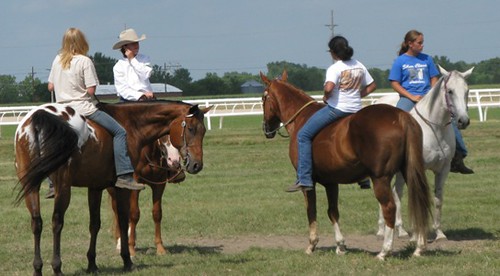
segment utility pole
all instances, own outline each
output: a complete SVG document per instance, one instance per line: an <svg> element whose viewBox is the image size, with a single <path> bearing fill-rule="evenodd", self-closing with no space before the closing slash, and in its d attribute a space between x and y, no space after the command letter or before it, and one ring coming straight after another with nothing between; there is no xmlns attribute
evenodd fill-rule
<svg viewBox="0 0 500 276"><path fill-rule="evenodd" d="M35 99L35 82L34 78L35 74L34 67L32 66L31 74L31 78L32 92L32 100L34 103Z"/></svg>
<svg viewBox="0 0 500 276"><path fill-rule="evenodd" d="M334 28L339 25L334 24L333 10L331 10L331 19L330 24L325 24L325 26L329 28L331 31L331 37L334 37Z"/></svg>

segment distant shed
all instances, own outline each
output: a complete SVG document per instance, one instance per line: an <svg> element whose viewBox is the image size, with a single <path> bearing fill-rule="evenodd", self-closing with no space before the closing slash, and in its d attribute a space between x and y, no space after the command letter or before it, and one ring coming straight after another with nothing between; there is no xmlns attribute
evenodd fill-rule
<svg viewBox="0 0 500 276"><path fill-rule="evenodd" d="M241 85L241 92L244 93L262 93L264 90L264 86L259 82L254 80L251 80L247 81Z"/></svg>
<svg viewBox="0 0 500 276"><path fill-rule="evenodd" d="M182 96L182 90L174 86L168 84L158 83L153 83L151 84L153 91L154 95L158 98L173 97L177 97ZM118 100L117 93L114 84L109 84L105 85L98 85L96 89L96 94L99 98L106 99L114 99Z"/></svg>

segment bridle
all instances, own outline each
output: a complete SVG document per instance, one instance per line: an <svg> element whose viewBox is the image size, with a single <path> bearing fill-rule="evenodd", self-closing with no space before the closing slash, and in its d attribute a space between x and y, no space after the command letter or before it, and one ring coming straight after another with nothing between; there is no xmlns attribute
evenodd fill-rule
<svg viewBox="0 0 500 276"><path fill-rule="evenodd" d="M418 116L429 126L433 133L436 140L436 141L440 141L435 130L432 125L439 127L446 127L451 124L451 119L452 121L455 115L453 111L454 108L449 95L448 90L447 84L453 72L451 72L444 80L445 99L447 111L450 113L450 121L445 124L444 125L432 122L423 116L419 111L416 105L415 104L414 108ZM446 156L445 152L441 144L439 142L439 146L443 156Z"/></svg>
<svg viewBox="0 0 500 276"><path fill-rule="evenodd" d="M444 80L445 101L447 110L449 113L451 118L450 121L443 125L441 124L435 123L429 120L422 115L415 104L414 108L418 116L428 125L432 128L432 125L440 127L445 127L451 124L451 120L455 117L454 106L452 102L451 101L450 96L448 92L448 85L447 87L448 82L451 77L452 71Z"/></svg>
<svg viewBox="0 0 500 276"><path fill-rule="evenodd" d="M191 158L188 150L187 143L187 139L185 133L187 125L186 121L184 118L181 124L182 129L181 136L183 143L183 145L180 150L183 161L180 167L172 177L168 178L164 181L160 182L150 180L142 176L139 176L152 184L161 185L165 184L176 178L180 174L184 171L189 164ZM148 162L148 166L168 171L168 165L162 166L163 160L168 161L168 152L165 150L160 150L161 154L160 161L160 165L158 165L152 161L150 157L146 154L146 158ZM185 116L185 118L189 118L194 116L194 114L190 114ZM157 139L157 142L160 146L161 142L160 139ZM184 159L183 156L187 156Z"/></svg>
<svg viewBox="0 0 500 276"><path fill-rule="evenodd" d="M290 137L283 135L280 131L280 130L288 125L293 122L300 113L307 107L312 104L316 102L316 100L311 100L305 104L286 122L282 124L278 127L275 129L271 131L267 131L265 126L266 124L264 120L262 124L263 131L266 135L270 135L274 133L278 133L281 137ZM266 90L262 98L263 102L263 111L265 108L265 103L269 95L268 91Z"/></svg>

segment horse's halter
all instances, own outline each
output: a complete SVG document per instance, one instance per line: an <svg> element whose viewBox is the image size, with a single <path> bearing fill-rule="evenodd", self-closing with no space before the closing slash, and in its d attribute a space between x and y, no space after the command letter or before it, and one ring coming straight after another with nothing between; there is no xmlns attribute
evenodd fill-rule
<svg viewBox="0 0 500 276"><path fill-rule="evenodd" d="M280 131L280 130L288 125L293 122L298 115L308 106L316 102L315 100L311 100L304 105L286 122L282 124L278 127L275 129L271 131L266 131L265 125L265 121L263 121L262 126L263 131L266 135L270 135L274 133L276 133L282 137L288 137L290 136L283 135ZM263 104L263 109L264 111L265 103L266 101L269 96L269 92L266 90L262 98Z"/></svg>
<svg viewBox="0 0 500 276"><path fill-rule="evenodd" d="M165 151L161 146L162 142L158 138L156 141L157 144L160 149L160 165L158 165L152 161L148 155L145 156L148 162L148 165L151 167L167 171L168 172L169 170L167 162L168 162L168 152L165 148ZM150 180L141 175L140 177L146 180L150 183L157 185L162 185L173 180L174 179L179 176L179 174L183 172L185 168L183 167L181 162L181 166L172 177L168 178L164 181L158 182ZM165 162L166 166L163 166L163 162Z"/></svg>
<svg viewBox="0 0 500 276"><path fill-rule="evenodd" d="M185 134L187 125L185 118L190 118L194 116L194 114L190 114L185 116L185 117L181 123L182 130L181 132L181 136L183 144L180 150L181 157L183 160L180 167L173 176L169 178L164 182L158 182L152 181L147 179L142 176L140 177L153 184L163 185L170 181L174 179L188 167L191 158L188 149L187 143L187 139ZM156 165L146 154L146 159L148 160L149 166L158 168L169 171L167 167L163 167L160 162L160 166ZM160 161L161 163L164 159L166 163L168 159L168 153L161 149L161 155ZM158 138L157 143L161 143Z"/></svg>
<svg viewBox="0 0 500 276"><path fill-rule="evenodd" d="M450 96L448 92L447 84L451 76L452 72L446 77L444 81L445 99L447 111L449 112L451 117L450 121L443 125L436 123L432 122L423 116L418 110L416 104L414 108L419 117L429 126L433 133L436 140L439 141L439 139L434 128L431 126L445 127L451 124L451 120L453 119L455 115L453 111L454 108L452 103L451 102ZM440 149L444 157L446 154L441 144L439 144Z"/></svg>
<svg viewBox="0 0 500 276"><path fill-rule="evenodd" d="M454 106L451 100L450 95L448 91L448 85L447 87L448 82L451 77L452 72L450 72L450 73L444 80L444 90L446 106L447 110L449 113L452 119L455 117ZM432 125L438 126L442 126L444 127L450 124L451 124L451 120L444 125L432 122L423 116L419 111L416 105L415 105L414 109L418 115L427 125L431 126L431 130L432 129Z"/></svg>

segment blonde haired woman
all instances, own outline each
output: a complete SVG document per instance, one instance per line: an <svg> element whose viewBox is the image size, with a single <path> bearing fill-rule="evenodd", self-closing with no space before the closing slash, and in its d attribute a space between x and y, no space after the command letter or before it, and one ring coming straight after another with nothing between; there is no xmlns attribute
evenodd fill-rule
<svg viewBox="0 0 500 276"><path fill-rule="evenodd" d="M136 183L132 176L134 170L127 152L126 135L125 129L113 118L105 112L98 110L92 98L98 84L98 79L95 68L92 61L87 55L89 50L89 46L84 34L78 28L70 28L65 33L62 40L62 47L53 61L49 77L48 90L54 92L58 103L65 104L71 107L85 117L98 123L113 135L113 140L114 154L117 177L116 187L125 188L133 190L137 190L144 189L144 185Z"/></svg>

